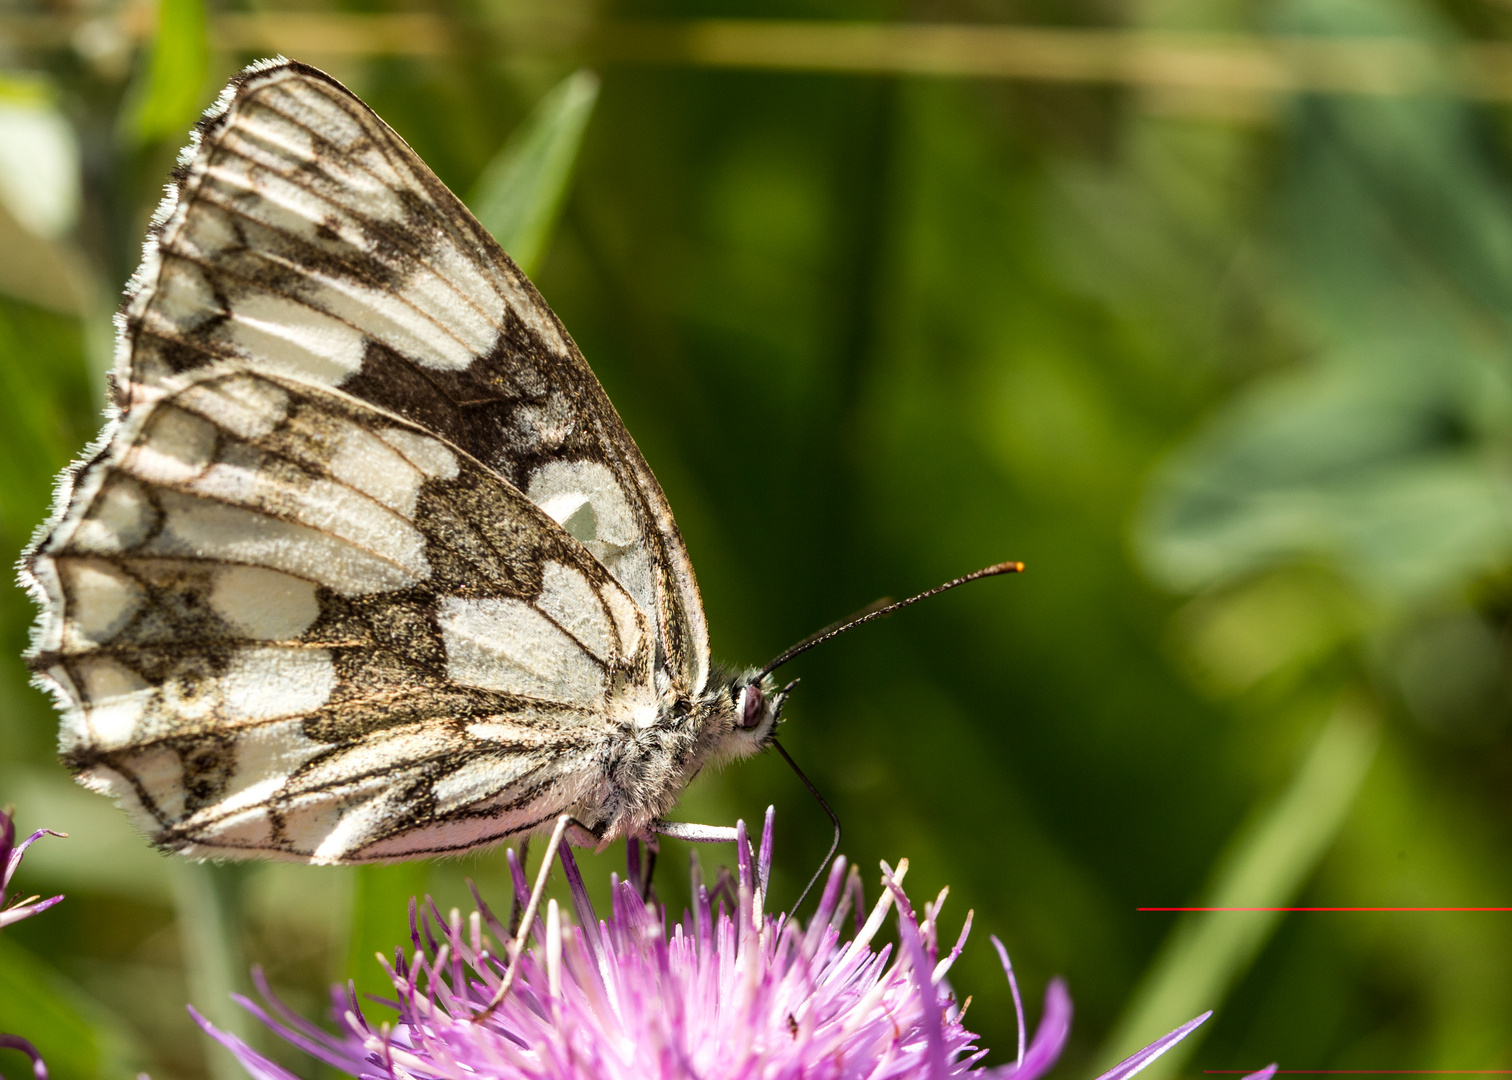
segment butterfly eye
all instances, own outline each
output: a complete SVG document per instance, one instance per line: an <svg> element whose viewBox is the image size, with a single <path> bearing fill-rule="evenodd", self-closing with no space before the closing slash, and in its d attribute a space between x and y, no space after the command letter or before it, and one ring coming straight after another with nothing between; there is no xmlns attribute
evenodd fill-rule
<svg viewBox="0 0 1512 1080"><path fill-rule="evenodd" d="M752 684L743 688L737 706L737 710L741 727L748 730L758 726L762 721L765 711L765 698L760 686Z"/></svg>

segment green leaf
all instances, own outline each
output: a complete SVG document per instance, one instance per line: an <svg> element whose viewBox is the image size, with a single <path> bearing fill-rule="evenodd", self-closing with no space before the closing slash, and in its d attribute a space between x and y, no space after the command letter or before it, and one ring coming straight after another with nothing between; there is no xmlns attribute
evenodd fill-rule
<svg viewBox="0 0 1512 1080"><path fill-rule="evenodd" d="M202 0L159 0L156 29L143 85L136 93L137 104L130 118L131 134L141 143L167 137L182 138L205 104L202 93L209 68L209 49L206 12Z"/></svg>
<svg viewBox="0 0 1512 1080"><path fill-rule="evenodd" d="M43 961L4 935L0 935L0 1030L28 1038L42 1054L52 1080L100 1080L136 1075L140 1070L141 1055L133 1045L124 1025ZM25 1075L19 1065L25 1059L8 1055L0 1064L8 1076Z"/></svg>
<svg viewBox="0 0 1512 1080"><path fill-rule="evenodd" d="M1468 578L1495 571L1512 561L1512 495L1495 452L1466 442L1456 404L1382 362L1373 367L1337 361L1263 382L1230 404L1212 423L1177 454L1157 478L1136 535L1146 566L1161 582L1181 590L1198 590L1291 562L1324 561L1372 595L1397 603L1411 603L1451 591Z"/></svg>
<svg viewBox="0 0 1512 1080"><path fill-rule="evenodd" d="M1276 907L1290 904L1333 841L1348 815L1373 758L1378 741L1377 720L1368 707L1351 697L1338 705L1282 798L1241 830L1213 876L1213 883L1198 907ZM1221 911L1184 914L1160 950L1102 1053L1103 1067L1110 1066L1205 1010L1218 1008L1229 989L1245 972L1279 925L1281 912ZM1199 1042L1200 1034L1189 1037L1145 1071L1146 1080L1162 1080L1175 1075Z"/></svg>
<svg viewBox="0 0 1512 1080"><path fill-rule="evenodd" d="M483 170L468 202L477 217L527 275L537 269L566 194L583 135L599 93L599 78L585 68L574 73L550 91Z"/></svg>

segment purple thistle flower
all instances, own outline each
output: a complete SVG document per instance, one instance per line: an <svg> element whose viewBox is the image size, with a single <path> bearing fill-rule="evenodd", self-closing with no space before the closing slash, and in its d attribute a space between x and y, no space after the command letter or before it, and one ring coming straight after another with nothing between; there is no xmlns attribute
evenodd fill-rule
<svg viewBox="0 0 1512 1080"><path fill-rule="evenodd" d="M0 905L4 905L11 881L30 845L45 835L67 836L47 829L38 830L19 845L15 845L15 827L11 813L0 809L0 877ZM7 906L0 907L0 929L42 912L64 899L61 894L45 900L39 900L36 896L13 901ZM17 1050L27 1055L31 1062L34 1080L48 1080L48 1071L39 1051L30 1041L18 1035L0 1033L0 1047Z"/></svg>
<svg viewBox="0 0 1512 1080"><path fill-rule="evenodd" d="M10 883L26 851L30 845L45 835L62 837L67 835L46 829L38 830L19 845L15 844L15 827L13 819L8 812L0 809L0 867L0 905L4 904L9 892ZM36 896L12 901L9 905L0 909L0 928L4 927L40 913L61 901L65 897L61 894L42 901Z"/></svg>
<svg viewBox="0 0 1512 1080"><path fill-rule="evenodd" d="M738 875L709 890L694 876L695 908L667 930L661 908L643 901L634 881L611 880L611 914L602 921L594 913L570 850L560 851L577 923L568 920L553 899L533 925L535 944L522 954L516 981L496 1010L487 1009L504 975L508 959L488 943L485 925L501 943L512 939L482 900L465 923L457 910L444 919L431 901L411 906L412 952L398 951L391 968L398 1023L375 1026L364 1016L351 987L333 987L333 1010L340 1032L329 1033L295 1014L273 995L260 971L253 975L268 1008L238 996L240 1003L287 1041L341 1072L367 1080L808 1080L1036 1080L1055 1064L1068 1038L1072 1006L1061 980L1049 983L1040 1024L1026 1045L1018 987L1005 950L994 938L1019 1014L1019 1057L1007 1065L988 1069L945 978L970 932L971 914L954 946L941 958L937 923L947 889L917 917L901 887L908 864L884 869L884 892L847 940L840 929L860 892L859 876L839 858L830 873L815 916L806 924L762 911L771 855L772 812L769 808L759 856L753 861L743 822L738 827ZM255 1080L297 1080L291 1073L191 1010L203 1028L234 1053ZM1126 1080L1207 1018L1205 1014L1117 1066L1098 1080ZM901 948L871 946L895 905ZM516 896L524 900L526 884L511 851Z"/></svg>

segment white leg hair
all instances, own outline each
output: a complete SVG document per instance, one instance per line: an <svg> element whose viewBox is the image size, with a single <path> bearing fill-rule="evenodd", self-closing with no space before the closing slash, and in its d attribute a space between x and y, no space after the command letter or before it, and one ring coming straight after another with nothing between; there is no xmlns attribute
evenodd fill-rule
<svg viewBox="0 0 1512 1080"><path fill-rule="evenodd" d="M714 843L735 842L739 835L734 827L709 826L690 823L658 821L652 827L654 832L687 842L702 843Z"/></svg>

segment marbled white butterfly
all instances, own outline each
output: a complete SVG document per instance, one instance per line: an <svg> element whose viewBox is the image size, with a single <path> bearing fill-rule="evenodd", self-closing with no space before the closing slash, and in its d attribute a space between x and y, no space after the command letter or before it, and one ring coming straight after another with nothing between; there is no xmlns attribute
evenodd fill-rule
<svg viewBox="0 0 1512 1080"><path fill-rule="evenodd" d="M653 833L689 779L706 763L748 755L770 744L783 699L766 670L731 673L712 668L695 575L661 489L578 349L531 283L404 141L336 80L297 62L259 63L234 79L196 129L155 218L120 315L111 420L84 460L63 474L55 512L23 559L22 578L43 607L28 660L60 704L62 757L83 784L115 797L155 845L196 857L262 856L320 863L355 863L458 852L531 831L571 813L578 844Z"/></svg>

